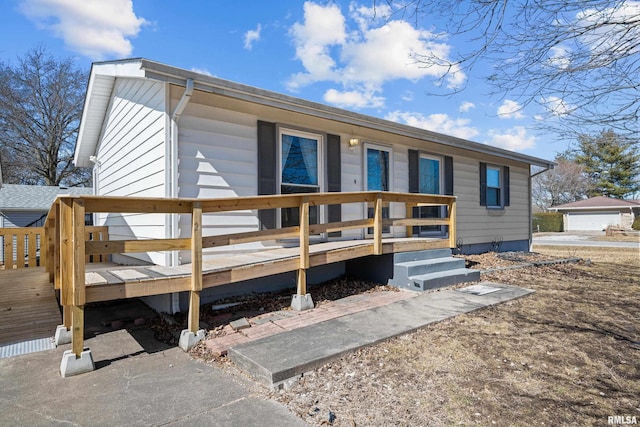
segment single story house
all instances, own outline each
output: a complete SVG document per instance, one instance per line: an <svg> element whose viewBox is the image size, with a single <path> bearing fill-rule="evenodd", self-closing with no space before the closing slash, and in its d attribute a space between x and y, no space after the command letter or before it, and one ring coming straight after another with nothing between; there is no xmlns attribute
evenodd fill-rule
<svg viewBox="0 0 640 427"><path fill-rule="evenodd" d="M634 220L640 213L640 203L633 201L619 199L602 196L587 199L556 206L550 208L551 211L555 211L563 214L564 231L601 231L610 226L626 229L630 229Z"/></svg>
<svg viewBox="0 0 640 427"><path fill-rule="evenodd" d="M457 196L457 245L464 253L481 253L491 249L528 251L531 244L531 167L553 168L554 163L550 161L229 81L144 59L126 59L92 64L75 154L75 165L94 168L94 194L115 196L201 198L234 197L305 192L395 191L451 195ZM172 214L97 215L95 225L108 225L111 239L187 237L190 233L189 216ZM291 223L291 211L283 208L279 214L268 216L251 210L233 214L212 214L203 219L203 235L256 231ZM182 253L135 253L128 257L114 255L113 260L120 263L148 262L165 266L175 266L188 261ZM361 219L367 207L352 204L333 209L313 209L310 216L338 221ZM367 230L355 229L327 239L363 239ZM254 243L228 246L225 251L252 251L265 246ZM418 230L421 235L445 235L445 226L430 226ZM405 206L396 204L383 214L399 218L405 214ZM426 218L442 215L438 208L422 208L417 214ZM406 227L390 227L387 236L406 237Z"/></svg>
<svg viewBox="0 0 640 427"><path fill-rule="evenodd" d="M58 195L88 195L93 193L93 189L88 187L63 187L9 184L4 183L0 188L0 228L5 228L42 226L52 204Z"/></svg>
<svg viewBox="0 0 640 427"><path fill-rule="evenodd" d="M42 226L52 204L58 195L68 194L73 195L85 195L92 194L92 188L75 187L71 188L52 186L23 185L2 183L0 187L0 228L37 227ZM5 259L5 236L0 236L0 262L4 263ZM92 218L89 214L86 222L91 224ZM16 256L16 250L14 246L14 259ZM39 248L39 239L36 244Z"/></svg>

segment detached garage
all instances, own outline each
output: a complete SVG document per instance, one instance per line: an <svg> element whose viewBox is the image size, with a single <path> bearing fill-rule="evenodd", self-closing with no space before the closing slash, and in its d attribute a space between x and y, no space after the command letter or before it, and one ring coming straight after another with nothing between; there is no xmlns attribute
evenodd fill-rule
<svg viewBox="0 0 640 427"><path fill-rule="evenodd" d="M631 228L634 218L640 214L640 204L632 201L611 198L602 196L592 198L553 207L550 209L562 213L564 217L564 231L601 231L610 226L626 229Z"/></svg>

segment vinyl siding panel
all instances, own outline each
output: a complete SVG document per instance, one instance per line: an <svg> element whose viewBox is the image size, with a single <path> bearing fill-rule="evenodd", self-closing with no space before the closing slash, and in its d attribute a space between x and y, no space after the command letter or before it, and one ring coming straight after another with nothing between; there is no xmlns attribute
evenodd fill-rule
<svg viewBox="0 0 640 427"><path fill-rule="evenodd" d="M112 196L165 197L165 173L166 129L167 117L165 113L165 84L135 79L117 79L114 88L103 128L97 155L100 162L98 172L98 195ZM97 224L109 226L110 239L135 239L165 238L165 215L155 214L98 214ZM127 256L141 261L160 264L165 264L165 255L161 253L150 253L146 254L131 254ZM117 256L113 258L125 262Z"/></svg>
<svg viewBox="0 0 640 427"><path fill-rule="evenodd" d="M181 118L179 128L178 159L179 157L178 178L178 197L197 198L211 198L253 196L257 194L257 116L234 112L208 105L199 104L196 99L192 99ZM242 211L203 215L203 236L254 231L258 230L258 222L257 211ZM190 215L181 215L179 221L180 236L190 236ZM220 250L227 251L249 250L263 247L256 243L221 248ZM188 262L189 253L181 253L181 262ZM215 252L218 250L209 249L204 252Z"/></svg>
<svg viewBox="0 0 640 427"><path fill-rule="evenodd" d="M503 241L522 240L529 240L529 227L528 168L509 164L510 168L510 185L511 205L502 209L489 209L480 205L479 164L480 160L468 157L454 157L454 194L458 197L457 206L457 236L463 240L463 244L472 244L483 243L502 238ZM483 159L492 164L503 165L499 159Z"/></svg>

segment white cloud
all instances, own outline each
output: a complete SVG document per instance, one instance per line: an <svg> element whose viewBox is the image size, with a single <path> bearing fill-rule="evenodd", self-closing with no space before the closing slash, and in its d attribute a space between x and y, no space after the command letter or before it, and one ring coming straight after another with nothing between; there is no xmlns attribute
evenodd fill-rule
<svg viewBox="0 0 640 427"><path fill-rule="evenodd" d="M192 67L191 70L192 71L196 73L197 73L209 76L214 76L209 70L201 68L196 67Z"/></svg>
<svg viewBox="0 0 640 427"><path fill-rule="evenodd" d="M562 70L568 68L570 64L570 59L571 49L567 47L561 46L554 46L550 48L550 53L548 61L547 61L550 66L555 67Z"/></svg>
<svg viewBox="0 0 640 427"><path fill-rule="evenodd" d="M329 89L323 96L324 101L342 108L378 108L384 106L384 98L379 96L375 96L375 92L353 91L340 91L333 89Z"/></svg>
<svg viewBox="0 0 640 427"><path fill-rule="evenodd" d="M485 142L490 145L514 151L523 151L529 149L534 148L536 143L536 137L527 135L527 130L522 126L516 126L505 131L496 130L494 129L488 131L489 139Z"/></svg>
<svg viewBox="0 0 640 427"><path fill-rule="evenodd" d="M522 112L522 106L517 102L509 99L505 99L503 103L498 107L497 112L499 118L503 119L510 118L517 119L521 119L525 117Z"/></svg>
<svg viewBox="0 0 640 427"><path fill-rule="evenodd" d="M304 5L304 24L296 23L291 27L290 34L296 43L296 58L301 61L307 73L299 73L292 76L289 85L290 89L294 90L302 86L318 81L335 79L336 74L334 69L336 64L329 51L332 45L344 44L346 38L344 17L337 5L321 6L307 1Z"/></svg>
<svg viewBox="0 0 640 427"><path fill-rule="evenodd" d="M432 131L454 136L465 139L470 139L480 134L477 128L470 126L470 119L454 119L445 114L433 114L426 116L420 113L412 112L407 112L395 111L387 114L385 119Z"/></svg>
<svg viewBox="0 0 640 427"><path fill-rule="evenodd" d="M450 45L440 41L441 37L428 31L413 27L410 23L402 20L388 20L389 9L383 5L375 9L351 5L349 21L336 4L320 5L309 1L304 4L304 21L293 25L289 33L296 47L296 58L301 61L305 71L291 76L288 82L289 89L294 91L306 85L322 81L342 85L342 93L362 92L362 96L381 91L386 82L401 79L416 81L426 77L445 79L449 87L456 88L462 85L466 79L466 75L458 69L442 65L426 66L417 59L434 56L444 58L449 57Z"/></svg>
<svg viewBox="0 0 640 427"><path fill-rule="evenodd" d="M412 91L406 90L401 97L402 100L408 102L413 101L414 99L414 94Z"/></svg>
<svg viewBox="0 0 640 427"><path fill-rule="evenodd" d="M244 48L248 50L251 50L253 46L253 43L260 40L262 26L259 23L257 27L255 30L250 30L245 33L244 44Z"/></svg>
<svg viewBox="0 0 640 427"><path fill-rule="evenodd" d="M19 5L20 12L36 24L37 28L49 30L57 37L62 38L69 48L93 59L98 60L111 56L120 57L126 57L131 55L133 49L130 39L136 36L144 25L149 24L144 18L136 16L133 10L132 0L85 0L81 1L67 0L22 0Z"/></svg>
<svg viewBox="0 0 640 427"><path fill-rule="evenodd" d="M467 112L476 107L477 106L473 103L468 101L465 101L459 106L458 111L461 112Z"/></svg>
<svg viewBox="0 0 640 427"><path fill-rule="evenodd" d="M553 96L551 97L542 99L542 103L549 112L556 116L561 116L569 114L575 107L567 103L562 99L558 97Z"/></svg>
<svg viewBox="0 0 640 427"><path fill-rule="evenodd" d="M574 26L574 32L579 35L578 40L589 47L594 55L613 55L620 49L629 50L629 42L640 38L640 30L637 25L631 25L630 22L636 22L640 14L640 2L630 0L619 3L615 8L599 9L585 9L577 14ZM635 54L640 51L636 44L632 48Z"/></svg>

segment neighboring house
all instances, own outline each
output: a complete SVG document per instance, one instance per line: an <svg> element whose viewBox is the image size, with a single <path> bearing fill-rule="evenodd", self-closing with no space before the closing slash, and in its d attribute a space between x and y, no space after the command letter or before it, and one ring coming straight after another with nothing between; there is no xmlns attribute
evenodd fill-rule
<svg viewBox="0 0 640 427"><path fill-rule="evenodd" d="M92 188L78 187L69 187L43 186L8 184L4 183L0 188L0 228L26 227L35 226L42 226L48 212L52 204L58 195L88 195L93 193Z"/></svg>
<svg viewBox="0 0 640 427"><path fill-rule="evenodd" d="M501 250L528 250L531 242L531 165L551 169L553 162L501 149L232 82L143 59L129 59L92 64L75 155L76 166L94 167L95 195L206 198L248 196L294 192L359 191L374 190L457 195L457 237L465 253L480 253L498 245ZM174 238L188 236L189 216L148 214L149 215L97 215L97 223L109 225L110 238ZM284 209L280 215L262 216L251 210L240 214L210 215L204 220L203 235L251 231L273 227L290 221ZM360 218L365 207L352 204L336 211L322 210L311 215L346 221ZM139 254L138 259L162 265L176 265L183 261L168 253ZM365 231L344 231L340 239L360 239ZM420 229L421 234L444 234L442 227ZM404 215L404 206L393 205L390 217ZM390 236L405 236L406 227L390 229ZM257 245L235 245L230 250L255 250ZM440 211L422 208L421 216L438 216ZM115 256L114 261L127 262L126 258Z"/></svg>
<svg viewBox="0 0 640 427"><path fill-rule="evenodd" d="M33 227L40 227L42 226L52 204L58 195L83 195L92 194L92 188L86 188L78 187L70 188L50 186L20 185L3 183L0 189L0 228ZM0 261L4 262L5 237L0 235ZM92 223L92 217L88 214L87 223ZM14 259L16 255L16 250L14 245Z"/></svg>
<svg viewBox="0 0 640 427"><path fill-rule="evenodd" d="M635 217L640 216L640 204L634 201L623 200L604 196L596 197L551 207L550 210L559 212L563 214L564 226L564 231L601 231L610 226L619 227L625 229L630 229Z"/></svg>

